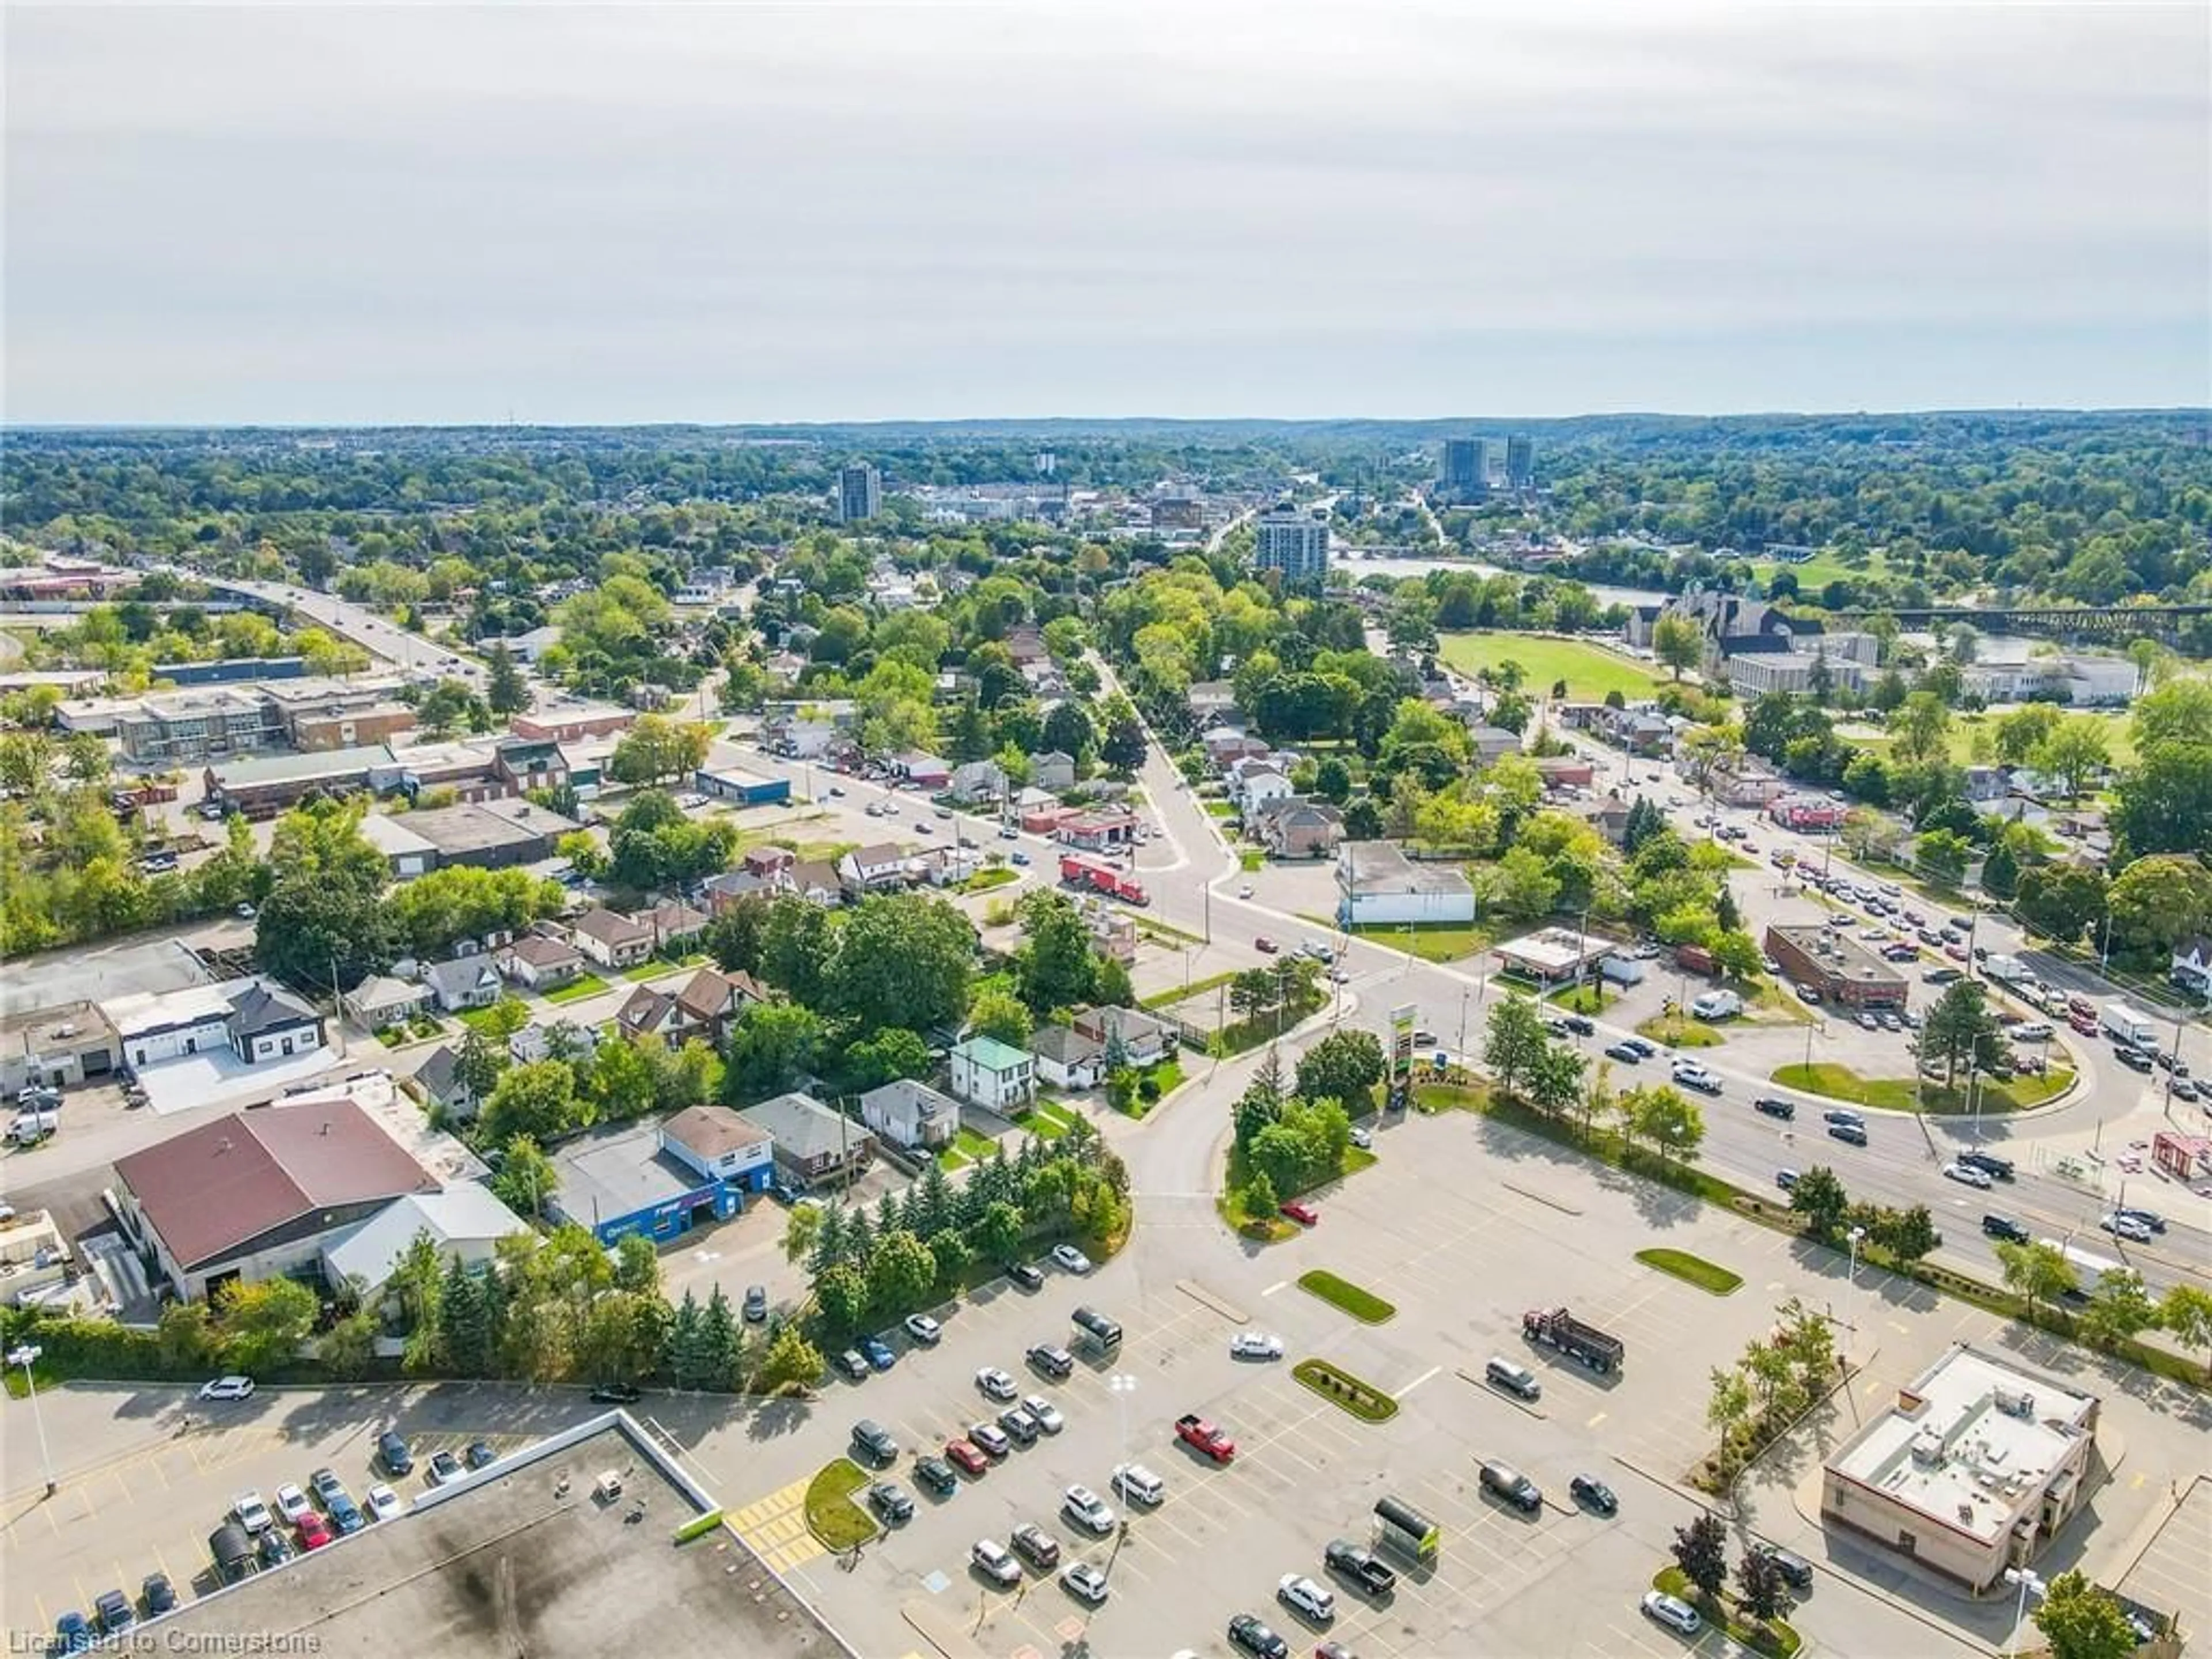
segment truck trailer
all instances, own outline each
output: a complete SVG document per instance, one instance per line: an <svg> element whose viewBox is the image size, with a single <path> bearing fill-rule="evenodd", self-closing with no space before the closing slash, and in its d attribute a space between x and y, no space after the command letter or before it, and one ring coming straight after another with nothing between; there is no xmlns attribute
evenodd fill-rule
<svg viewBox="0 0 2212 1659"><path fill-rule="evenodd" d="M2058 1252L2075 1273L2077 1282L2074 1295L2085 1298L2094 1295L2106 1274L2126 1271L2124 1264L2069 1243L2047 1238L2039 1242Z"/></svg>
<svg viewBox="0 0 2212 1659"><path fill-rule="evenodd" d="M2121 1042L2139 1047L2150 1047L2155 1043L2158 1034L2157 1025L2149 1016L2124 1002L2112 1002L2103 1006L2100 1012L2100 1025L2105 1033Z"/></svg>
<svg viewBox="0 0 2212 1659"><path fill-rule="evenodd" d="M1625 1359L1625 1344L1619 1339L1573 1317L1568 1309L1532 1310L1523 1315L1524 1338L1553 1347L1601 1375L1618 1370Z"/></svg>
<svg viewBox="0 0 2212 1659"><path fill-rule="evenodd" d="M1133 878L1100 859L1083 854L1063 854L1059 860L1061 882L1139 905L1148 903L1148 894L1143 885Z"/></svg>

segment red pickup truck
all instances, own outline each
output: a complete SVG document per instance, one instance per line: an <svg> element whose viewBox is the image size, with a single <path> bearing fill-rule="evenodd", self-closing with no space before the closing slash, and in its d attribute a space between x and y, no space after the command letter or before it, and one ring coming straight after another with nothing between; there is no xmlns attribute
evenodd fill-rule
<svg viewBox="0 0 2212 1659"><path fill-rule="evenodd" d="M1235 1443L1215 1425L1195 1414L1185 1414L1176 1424L1178 1438L1219 1463L1226 1464L1235 1457Z"/></svg>

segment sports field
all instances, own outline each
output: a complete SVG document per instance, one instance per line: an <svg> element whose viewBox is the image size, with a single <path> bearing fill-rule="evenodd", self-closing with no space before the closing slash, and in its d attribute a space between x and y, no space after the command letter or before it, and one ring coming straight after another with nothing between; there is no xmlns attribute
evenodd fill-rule
<svg viewBox="0 0 2212 1659"><path fill-rule="evenodd" d="M1601 647L1564 638L1516 633L1483 632L1442 635L1441 655L1449 665L1470 675L1510 659L1525 670L1527 687L1540 696L1564 678L1571 701L1595 702L1614 690L1631 701L1652 696L1661 681L1635 661Z"/></svg>

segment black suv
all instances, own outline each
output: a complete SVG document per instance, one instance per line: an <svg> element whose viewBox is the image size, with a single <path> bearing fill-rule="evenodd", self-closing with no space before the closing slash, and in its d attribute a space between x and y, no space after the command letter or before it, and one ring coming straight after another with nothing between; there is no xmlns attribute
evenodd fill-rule
<svg viewBox="0 0 2212 1659"><path fill-rule="evenodd" d="M1050 1344L1038 1344L1028 1351L1027 1359L1033 1367L1054 1380L1064 1380L1072 1374L1074 1362L1073 1357L1066 1349Z"/></svg>
<svg viewBox="0 0 2212 1659"><path fill-rule="evenodd" d="M2011 1161L1996 1154L1979 1150L1972 1150L1958 1154L1957 1162L1981 1170L1995 1179L2008 1181L2014 1179L2014 1165Z"/></svg>
<svg viewBox="0 0 2212 1659"><path fill-rule="evenodd" d="M854 1425L851 1436L853 1445L866 1458L878 1464L887 1464L896 1460L899 1454L897 1443L889 1432L872 1419L862 1419Z"/></svg>
<svg viewBox="0 0 2212 1659"><path fill-rule="evenodd" d="M1578 1014L1569 1014L1562 1022L1567 1031L1579 1036L1589 1036L1595 1035L1595 1026L1590 1019Z"/></svg>
<svg viewBox="0 0 2212 1659"><path fill-rule="evenodd" d="M1346 1540L1333 1540L1324 1549L1324 1562L1330 1571L1351 1582L1371 1597L1389 1595L1395 1587L1395 1572L1371 1553Z"/></svg>
<svg viewBox="0 0 2212 1659"><path fill-rule="evenodd" d="M940 1496L948 1496L958 1489L958 1479L951 1465L941 1458L933 1455L918 1459L913 1467L914 1478L921 1485Z"/></svg>
<svg viewBox="0 0 2212 1659"><path fill-rule="evenodd" d="M1814 1579L1814 1569L1804 1559L1778 1547L1759 1540L1749 1547L1749 1553L1764 1557L1774 1565L1785 1582L1800 1590L1809 1586Z"/></svg>
<svg viewBox="0 0 2212 1659"><path fill-rule="evenodd" d="M1984 1235L2008 1242L2021 1244L2032 1243L2032 1236L2027 1227L2015 1219L1997 1213L1986 1213L1982 1218L1981 1229Z"/></svg>
<svg viewBox="0 0 2212 1659"><path fill-rule="evenodd" d="M413 1466L410 1452L404 1437L395 1430L387 1430L380 1434L377 1444L378 1458L386 1474L394 1477L404 1477L411 1472Z"/></svg>
<svg viewBox="0 0 2212 1659"><path fill-rule="evenodd" d="M1753 1108L1759 1113L1784 1121L1795 1120L1795 1103L1784 1099L1761 1097L1754 1100Z"/></svg>

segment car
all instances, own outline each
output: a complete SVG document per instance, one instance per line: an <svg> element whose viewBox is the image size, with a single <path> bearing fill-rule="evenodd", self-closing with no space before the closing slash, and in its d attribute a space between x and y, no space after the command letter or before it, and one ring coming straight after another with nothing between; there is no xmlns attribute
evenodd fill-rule
<svg viewBox="0 0 2212 1659"><path fill-rule="evenodd" d="M1753 1109L1761 1114L1784 1121L1794 1121L1795 1110L1794 1103L1777 1097L1762 1097L1753 1099Z"/></svg>
<svg viewBox="0 0 2212 1659"><path fill-rule="evenodd" d="M851 1445L866 1460L875 1464L886 1464L895 1462L899 1455L899 1448L895 1437L885 1429L871 1419L862 1419L854 1425L850 1436Z"/></svg>
<svg viewBox="0 0 2212 1659"><path fill-rule="evenodd" d="M865 1380L871 1373L867 1360L857 1349L848 1348L837 1355L832 1363L837 1370L850 1380L857 1382Z"/></svg>
<svg viewBox="0 0 2212 1659"><path fill-rule="evenodd" d="M1580 1036L1589 1036L1594 1035L1596 1029L1593 1021L1586 1017L1577 1014L1569 1014L1563 1022L1569 1033Z"/></svg>
<svg viewBox="0 0 2212 1659"><path fill-rule="evenodd" d="M94 1605L94 1615L103 1636L112 1637L127 1631L137 1623L137 1612L131 1600L120 1589L110 1589L96 1597ZM281 1534L271 1533L269 1536L282 1541Z"/></svg>
<svg viewBox="0 0 2212 1659"><path fill-rule="evenodd" d="M2033 1243L2033 1235L2026 1226L2016 1219L1996 1213L1985 1213L1981 1219L1981 1230L1984 1235L2014 1243L2026 1244Z"/></svg>
<svg viewBox="0 0 2212 1659"><path fill-rule="evenodd" d="M1606 1057L1627 1064L1638 1064L1644 1057L1640 1050L1631 1046L1626 1042L1619 1042L1607 1047L1603 1052Z"/></svg>
<svg viewBox="0 0 2212 1659"><path fill-rule="evenodd" d="M1019 1565L1006 1546L994 1539L985 1538L976 1541L971 1547L971 1563L985 1577L1004 1587L1012 1587L1020 1582L1022 1576Z"/></svg>
<svg viewBox="0 0 2212 1659"><path fill-rule="evenodd" d="M167 1573L158 1571L149 1575L142 1582L141 1600L146 1616L149 1619L157 1618L174 1610L179 1602L175 1589Z"/></svg>
<svg viewBox="0 0 2212 1659"><path fill-rule="evenodd" d="M306 1515L312 1512L313 1506L305 1492L297 1485L287 1484L278 1486L274 1495L274 1506L276 1512L284 1524L296 1526Z"/></svg>
<svg viewBox="0 0 2212 1659"><path fill-rule="evenodd" d="M1605 1482L1592 1475L1577 1474L1570 1480L1570 1493L1576 1500L1598 1513L1609 1516L1617 1513L1618 1499L1612 1489Z"/></svg>
<svg viewBox="0 0 2212 1659"><path fill-rule="evenodd" d="M1093 1534L1103 1536L1113 1532L1117 1523L1115 1513L1098 1495L1083 1485L1073 1485L1066 1488L1063 1495L1062 1511L1072 1520Z"/></svg>
<svg viewBox="0 0 2212 1659"><path fill-rule="evenodd" d="M346 1490L343 1483L331 1469L325 1468L315 1470L310 1476L309 1487L318 1503L326 1510L334 1500L346 1496Z"/></svg>
<svg viewBox="0 0 2212 1659"><path fill-rule="evenodd" d="M994 1422L978 1422L969 1428L967 1438L995 1461L1009 1456L1013 1443L1008 1434Z"/></svg>
<svg viewBox="0 0 2212 1659"><path fill-rule="evenodd" d="M1655 1589L1644 1594L1640 1605L1646 1616L1683 1635L1695 1635L1702 1628L1702 1620L1698 1612L1686 1602L1675 1596Z"/></svg>
<svg viewBox="0 0 2212 1659"><path fill-rule="evenodd" d="M1118 1495L1148 1507L1155 1507L1164 1501L1165 1494L1164 1482L1158 1474L1142 1464L1129 1463L1116 1466L1113 1472L1111 1485Z"/></svg>
<svg viewBox="0 0 2212 1659"><path fill-rule="evenodd" d="M941 1328L935 1319L925 1314L916 1313L908 1316L903 1322L904 1328L915 1341L925 1346L934 1346L941 1340Z"/></svg>
<svg viewBox="0 0 2212 1659"><path fill-rule="evenodd" d="M1794 1588L1802 1589L1810 1586L1814 1577L1813 1566L1800 1555L1764 1540L1755 1540L1747 1548L1747 1553L1759 1555L1771 1562L1785 1582Z"/></svg>
<svg viewBox="0 0 2212 1659"><path fill-rule="evenodd" d="M301 1519L297 1528L298 1541L302 1551L313 1551L331 1543L334 1536L331 1525L321 1513L312 1511Z"/></svg>
<svg viewBox="0 0 2212 1659"><path fill-rule="evenodd" d="M1826 1127L1827 1136L1846 1143L1863 1147L1869 1144L1868 1132L1863 1123L1853 1121L1831 1121Z"/></svg>
<svg viewBox="0 0 2212 1659"><path fill-rule="evenodd" d="M2149 1228L2130 1216L2113 1212L2100 1218L2100 1226L2117 1237L2130 1242L2148 1244L2154 1235Z"/></svg>
<svg viewBox="0 0 2212 1659"><path fill-rule="evenodd" d="M273 1516L258 1492L248 1490L239 1494L234 1500L232 1513L250 1534L257 1534L271 1528L274 1523Z"/></svg>
<svg viewBox="0 0 2212 1659"><path fill-rule="evenodd" d="M1239 884L1237 896L1241 899L1249 899L1254 896L1255 887L1250 882Z"/></svg>
<svg viewBox="0 0 2212 1659"><path fill-rule="evenodd" d="M860 1340L859 1346L868 1364L877 1372L887 1371L896 1364L896 1357L893 1350L879 1337L872 1335Z"/></svg>
<svg viewBox="0 0 2212 1659"><path fill-rule="evenodd" d="M1395 1586L1395 1572L1369 1550L1347 1540L1337 1539L1326 1545L1323 1554L1324 1564L1330 1572L1353 1583L1370 1597L1378 1597L1389 1595Z"/></svg>
<svg viewBox="0 0 2212 1659"><path fill-rule="evenodd" d="M1795 1188L1800 1178L1799 1171L1790 1168L1783 1168L1777 1170L1774 1176L1775 1184L1782 1190L1788 1191Z"/></svg>
<svg viewBox="0 0 2212 1659"><path fill-rule="evenodd" d="M241 920L252 921L256 919L258 913L256 907L249 902L240 902L234 908L234 914Z"/></svg>
<svg viewBox="0 0 2212 1659"><path fill-rule="evenodd" d="M1232 1338L1230 1346L1231 1357L1239 1359L1276 1360L1284 1357L1285 1346L1280 1336L1249 1330Z"/></svg>
<svg viewBox="0 0 2212 1659"><path fill-rule="evenodd" d="M2196 1083L2188 1079L2176 1078L2170 1085L2171 1093L2174 1098L2195 1103L2202 1097L2202 1092Z"/></svg>
<svg viewBox="0 0 2212 1659"><path fill-rule="evenodd" d="M1319 1212L1311 1206L1301 1200L1293 1200L1283 1203L1279 1207L1279 1213L1305 1226L1317 1225L1320 1217Z"/></svg>
<svg viewBox="0 0 2212 1659"><path fill-rule="evenodd" d="M1978 1189L1986 1190L1993 1185L1991 1176L1984 1170L1963 1161L1954 1161L1944 1166L1941 1173L1946 1178Z"/></svg>
<svg viewBox="0 0 2212 1659"><path fill-rule="evenodd" d="M619 1382L605 1382L592 1389L588 1396L590 1402L602 1404L627 1405L638 1403L643 1397L642 1391L633 1385Z"/></svg>
<svg viewBox="0 0 2212 1659"><path fill-rule="evenodd" d="M979 1449L965 1438L953 1438L945 1444L944 1455L951 1462L969 1475L979 1478L988 1472L990 1462Z"/></svg>
<svg viewBox="0 0 2212 1659"><path fill-rule="evenodd" d="M402 1478L410 1473L413 1468L411 1454L405 1440L396 1430L387 1429L378 1436L376 1460L387 1474Z"/></svg>
<svg viewBox="0 0 2212 1659"><path fill-rule="evenodd" d="M1017 1404L999 1413L998 1425L1017 1443L1024 1445L1031 1443L1038 1437L1040 1430L1036 1419L1022 1407Z"/></svg>
<svg viewBox="0 0 2212 1659"><path fill-rule="evenodd" d="M1944 987L1958 981L1966 976L1961 970L1953 967L1938 967L1923 975L1923 982L1933 986ZM1955 946L1946 946L1946 954L1949 955L1959 948Z"/></svg>
<svg viewBox="0 0 2212 1659"><path fill-rule="evenodd" d="M1827 1109L1823 1112L1822 1120L1824 1123L1832 1126L1846 1125L1863 1127L1865 1120L1861 1113L1849 1109L1839 1108Z"/></svg>
<svg viewBox="0 0 2212 1659"><path fill-rule="evenodd" d="M1861 1011L1856 1017L1856 1023L1863 1029L1871 1031L1879 1031L1881 1025L1877 1016L1869 1011Z"/></svg>
<svg viewBox="0 0 2212 1659"><path fill-rule="evenodd" d="M62 1613L57 1620L55 1640L52 1645L53 1650L66 1653L84 1651L91 1646L94 1638L92 1628L83 1614L70 1609Z"/></svg>
<svg viewBox="0 0 2212 1659"><path fill-rule="evenodd" d="M1248 1614L1238 1614L1230 1619L1227 1633L1231 1644L1260 1659L1289 1659L1290 1649L1283 1638L1256 1617Z"/></svg>
<svg viewBox="0 0 2212 1659"><path fill-rule="evenodd" d="M395 1518L405 1511L406 1504L389 1485L380 1483L371 1486L366 1495L366 1507L371 1519L380 1522Z"/></svg>
<svg viewBox="0 0 2212 1659"><path fill-rule="evenodd" d="M1334 1594L1309 1577L1296 1573L1285 1575L1278 1583L1277 1599L1311 1623L1325 1625L1333 1621L1335 1613L1335 1601Z"/></svg>
<svg viewBox="0 0 2212 1659"><path fill-rule="evenodd" d="M1007 1266L1005 1270L1007 1277L1025 1291L1036 1291L1042 1289L1044 1282L1043 1274L1036 1266L1027 1263L1013 1263Z"/></svg>
<svg viewBox="0 0 2212 1659"><path fill-rule="evenodd" d="M1055 1380L1063 1380L1072 1374L1074 1364L1073 1356L1064 1348L1053 1344L1037 1344L1027 1351L1027 1362L1035 1369Z"/></svg>
<svg viewBox="0 0 2212 1659"><path fill-rule="evenodd" d="M986 1397L994 1401L1011 1401L1017 1398L1018 1391L1012 1377L1000 1368L987 1366L978 1370L975 1376L975 1386Z"/></svg>
<svg viewBox="0 0 2212 1659"><path fill-rule="evenodd" d="M328 1506L330 1519L339 1534L349 1534L362 1530L368 1523L366 1515L349 1495L341 1493L331 1500Z"/></svg>
<svg viewBox="0 0 2212 1659"><path fill-rule="evenodd" d="M1960 1153L1956 1161L1980 1170L1996 1180L2010 1181L2014 1176L2014 1166L2011 1161L1982 1149L1972 1149Z"/></svg>
<svg viewBox="0 0 2212 1659"><path fill-rule="evenodd" d="M1016 866L1028 866L1031 862L1031 857L1026 851L1017 849L1009 855L1010 862Z"/></svg>
<svg viewBox="0 0 2212 1659"><path fill-rule="evenodd" d="M957 1491L959 1483L952 1467L944 1459L933 1455L919 1458L914 1466L914 1476L918 1482L940 1497L949 1497Z"/></svg>
<svg viewBox="0 0 2212 1659"><path fill-rule="evenodd" d="M872 817L879 817L884 816L887 810L883 803L870 800L864 807L865 814Z"/></svg>
<svg viewBox="0 0 2212 1659"><path fill-rule="evenodd" d="M2153 1071L2154 1064L2153 1057L2149 1053L2130 1045L2115 1046L2115 1056L2122 1064L2147 1075Z"/></svg>
<svg viewBox="0 0 2212 1659"><path fill-rule="evenodd" d="M951 820L953 816L952 811L948 807L940 805L933 809L933 816L939 820Z"/></svg>
<svg viewBox="0 0 2212 1659"><path fill-rule="evenodd" d="M252 1377L240 1375L221 1376L204 1384L198 1392L198 1399L205 1401L240 1401L252 1397L255 1386Z"/></svg>
<svg viewBox="0 0 2212 1659"><path fill-rule="evenodd" d="M845 796L846 791L842 786L830 785L826 792L830 798L842 798Z"/></svg>
<svg viewBox="0 0 2212 1659"><path fill-rule="evenodd" d="M1108 1595L1108 1582L1103 1571L1090 1563L1077 1561L1070 1564L1061 1573L1060 1582L1073 1594L1093 1606L1102 1603Z"/></svg>
<svg viewBox="0 0 2212 1659"><path fill-rule="evenodd" d="M1712 1096L1718 1096L1723 1091L1722 1079L1699 1062L1686 1059L1678 1059L1672 1064L1671 1075L1673 1081L1680 1086Z"/></svg>
<svg viewBox="0 0 2212 1659"><path fill-rule="evenodd" d="M1255 938L1254 944L1255 948L1259 953L1272 955L1279 952L1280 946L1268 936L1260 936Z"/></svg>
<svg viewBox="0 0 2212 1659"><path fill-rule="evenodd" d="M1022 1405L1041 1431L1048 1435L1057 1435L1066 1427L1066 1419L1053 1403L1042 1395L1031 1395L1024 1397Z"/></svg>
<svg viewBox="0 0 2212 1659"><path fill-rule="evenodd" d="M442 1486L461 1479L466 1471L460 1459L450 1449L441 1449L431 1457L426 1473L428 1482L433 1486Z"/></svg>
<svg viewBox="0 0 2212 1659"><path fill-rule="evenodd" d="M2136 1221L2155 1234L2163 1234L2166 1230L2166 1224L2160 1214L2136 1206L2120 1206L2115 1211L2116 1214Z"/></svg>
<svg viewBox="0 0 2212 1659"><path fill-rule="evenodd" d="M1059 1564L1060 1551L1058 1542L1035 1523L1024 1522L1014 1527L1009 1535L1011 1546L1024 1559L1042 1571L1048 1571Z"/></svg>
<svg viewBox="0 0 2212 1659"><path fill-rule="evenodd" d="M1373 1135L1370 1130L1363 1126L1355 1125L1349 1129L1348 1139L1352 1146L1364 1149L1371 1149L1373 1143Z"/></svg>
<svg viewBox="0 0 2212 1659"><path fill-rule="evenodd" d="M887 1523L896 1524L909 1520L915 1511L912 1497L894 1481L874 1482L869 1488L867 1500L871 1509Z"/></svg>
<svg viewBox="0 0 2212 1659"><path fill-rule="evenodd" d="M498 1453L486 1442L480 1439L471 1443L465 1450L465 1460L467 1468L472 1471L488 1467L497 1461Z"/></svg>
<svg viewBox="0 0 2212 1659"><path fill-rule="evenodd" d="M1821 992L1816 988L1801 983L1793 984L1793 990L1800 1000L1810 1006L1818 1006L1822 1000Z"/></svg>
<svg viewBox="0 0 2212 1659"><path fill-rule="evenodd" d="M746 1322L763 1322L767 1318L769 1309L767 1291L763 1285L754 1285L748 1287L744 1293L743 1304L743 1317Z"/></svg>
<svg viewBox="0 0 2212 1659"><path fill-rule="evenodd" d="M1052 1260L1066 1272L1079 1276L1087 1275L1092 1271L1092 1263L1085 1253L1072 1244L1064 1243L1054 1246L1051 1252Z"/></svg>

